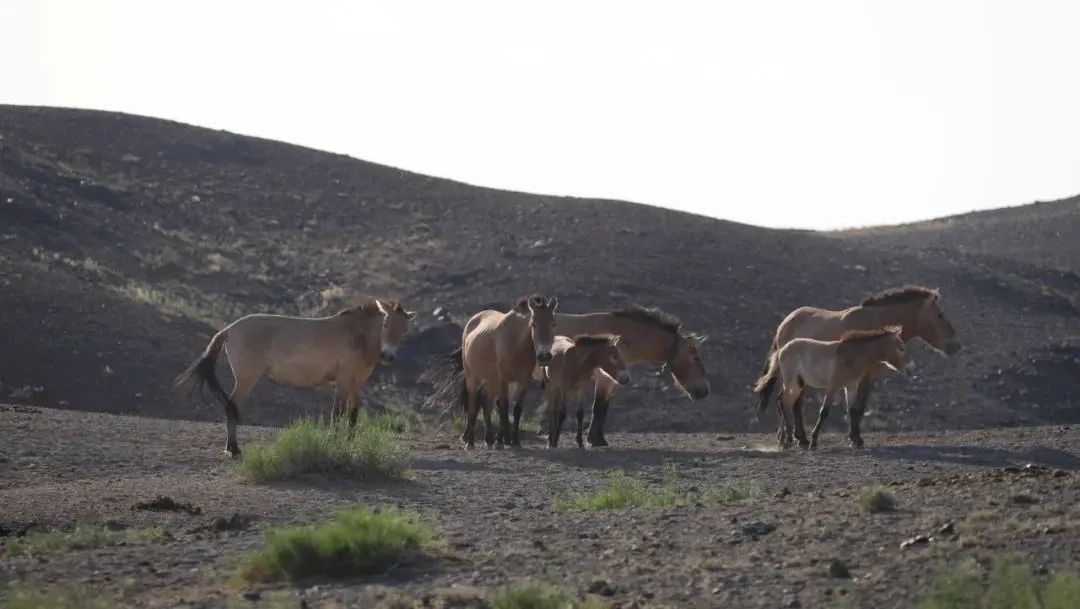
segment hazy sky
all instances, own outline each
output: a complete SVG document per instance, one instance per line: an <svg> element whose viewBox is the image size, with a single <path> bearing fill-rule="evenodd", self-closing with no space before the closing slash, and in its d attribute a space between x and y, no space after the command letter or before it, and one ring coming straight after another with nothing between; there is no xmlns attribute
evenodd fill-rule
<svg viewBox="0 0 1080 609"><path fill-rule="evenodd" d="M1080 1L879 1L585 2L431 1L337 2L89 0L47 1L3 0L0 4L0 102L121 110L287 141L470 183L535 192L627 199L762 225L824 228L894 222L1080 193Z"/></svg>

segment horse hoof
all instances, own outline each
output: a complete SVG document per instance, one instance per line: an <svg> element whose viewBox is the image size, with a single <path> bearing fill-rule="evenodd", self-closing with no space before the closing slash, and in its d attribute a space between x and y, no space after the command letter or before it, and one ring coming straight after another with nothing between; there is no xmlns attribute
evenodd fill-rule
<svg viewBox="0 0 1080 609"><path fill-rule="evenodd" d="M851 448L860 449L864 448L864 442L860 439L854 439L850 441Z"/></svg>
<svg viewBox="0 0 1080 609"><path fill-rule="evenodd" d="M799 447L804 450L808 449L812 449L816 448L816 444L814 444L808 441L800 441L799 443Z"/></svg>
<svg viewBox="0 0 1080 609"><path fill-rule="evenodd" d="M810 443L808 447L810 451L811 450L817 450L818 446L816 442L812 443Z"/></svg>
<svg viewBox="0 0 1080 609"><path fill-rule="evenodd" d="M605 447L609 445L605 438L601 437L599 438L589 438L588 442L591 447Z"/></svg>
<svg viewBox="0 0 1080 609"><path fill-rule="evenodd" d="M223 453L232 459L241 459L241 451L237 448L232 449L226 449Z"/></svg>

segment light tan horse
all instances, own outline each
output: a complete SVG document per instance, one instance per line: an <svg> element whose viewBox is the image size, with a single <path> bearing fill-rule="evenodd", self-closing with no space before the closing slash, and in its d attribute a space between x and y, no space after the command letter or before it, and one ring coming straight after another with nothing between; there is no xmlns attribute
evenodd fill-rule
<svg viewBox="0 0 1080 609"><path fill-rule="evenodd" d="M670 373L676 387L692 400L701 400L710 394L710 385L699 350L704 338L680 333L682 322L676 317L658 309L633 305L623 310L582 314L557 314L554 318L558 334L567 336L586 335L620 335L620 349L627 366L646 363L663 363L660 374ZM587 438L590 446L608 446L603 430L610 404L618 384L609 376L598 374L595 378L596 386ZM522 398L515 401L512 443L519 444L519 426L522 409Z"/></svg>
<svg viewBox="0 0 1080 609"><path fill-rule="evenodd" d="M281 384L303 388L316 387L332 380L350 418L350 427L356 424L358 393L380 360L386 364L393 363L413 313L406 311L398 301L368 299L333 316L314 319L264 314L248 315L232 323L214 336L200 357L174 382L178 386L193 378L199 387L206 385L225 406L227 422L227 439L225 452L235 457L241 455L235 431L239 422L239 408L243 407L254 387L265 373ZM230 395L225 392L215 373L216 360L223 346L235 379L235 387Z"/></svg>
<svg viewBox="0 0 1080 609"><path fill-rule="evenodd" d="M770 357L768 377L778 377L782 384L781 392L782 412L786 429L780 445L786 448L792 445L791 429L794 405L807 387L825 390L825 395L808 448L816 449L820 430L829 413L829 406L839 398L841 391L848 395L856 391L861 379L869 372L882 366L902 372L906 364L905 346L901 327L895 326L886 329L848 332L838 341L824 341L802 338L792 340ZM756 388L759 392L767 381L763 376Z"/></svg>
<svg viewBox="0 0 1080 609"><path fill-rule="evenodd" d="M902 337L905 342L917 338L950 357L961 349L961 344L951 323L947 320L941 307L939 290L910 285L888 290L864 298L858 306L839 311L808 307L802 307L793 311L779 325L756 390L759 397L761 410L767 408L777 377L769 371L769 362L777 350L795 338L808 338L827 341L837 340L846 332L854 330L874 330L894 325L903 327ZM853 447L863 447L860 425L874 378L882 371L882 366L870 368L860 381L854 403L848 402L849 439ZM795 436L803 447L809 446L802 420L801 406L803 401L801 395L794 406ZM779 443L786 434L784 420L782 416L777 435Z"/></svg>
<svg viewBox="0 0 1080 609"><path fill-rule="evenodd" d="M513 309L505 313L492 310L481 311L473 316L464 327L460 360L464 379L462 400L467 414L467 423L461 438L468 448L474 447L476 418L482 402L486 435L485 442L490 448L498 438L500 445L509 435L508 405L512 395L515 400L519 393L524 391L536 365L545 366L551 361L554 336L554 316L559 300L541 295L534 295L519 300ZM500 406L500 431L496 436L491 424L491 398Z"/></svg>
<svg viewBox="0 0 1080 609"><path fill-rule="evenodd" d="M605 335L580 335L571 339L565 336L557 336L553 344L551 363L543 370L549 415L549 430L547 447L552 448L557 447L569 400L577 400L577 428L576 439L578 447L583 447L583 408L580 395L594 376L599 374L621 385L629 382L629 374L619 347L621 340L619 336L612 337Z"/></svg>

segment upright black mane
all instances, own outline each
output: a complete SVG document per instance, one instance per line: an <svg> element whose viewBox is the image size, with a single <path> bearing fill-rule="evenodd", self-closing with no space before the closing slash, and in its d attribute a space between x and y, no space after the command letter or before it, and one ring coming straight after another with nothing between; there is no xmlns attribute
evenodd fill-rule
<svg viewBox="0 0 1080 609"><path fill-rule="evenodd" d="M926 287L914 285L909 285L898 288L895 288L886 290L864 297L860 303L860 306L868 307L873 306L883 306L902 303L929 298L936 298L938 293L934 290Z"/></svg>
<svg viewBox="0 0 1080 609"><path fill-rule="evenodd" d="M681 320L675 316L667 313L655 307L645 307L638 304L633 304L623 309L611 313L616 317L627 319L662 329L673 333L677 333L682 324Z"/></svg>

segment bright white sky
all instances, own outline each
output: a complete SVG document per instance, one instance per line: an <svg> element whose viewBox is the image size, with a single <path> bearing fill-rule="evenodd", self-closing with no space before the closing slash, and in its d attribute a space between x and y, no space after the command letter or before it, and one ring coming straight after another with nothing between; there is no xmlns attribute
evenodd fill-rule
<svg viewBox="0 0 1080 609"><path fill-rule="evenodd" d="M424 173L482 185L535 192L626 199L766 226L826 228L896 222L1080 193L1080 2L959 0L664 2L350 1L297 1L3 0L0 9L0 102L96 108L148 115L307 145Z"/></svg>

